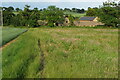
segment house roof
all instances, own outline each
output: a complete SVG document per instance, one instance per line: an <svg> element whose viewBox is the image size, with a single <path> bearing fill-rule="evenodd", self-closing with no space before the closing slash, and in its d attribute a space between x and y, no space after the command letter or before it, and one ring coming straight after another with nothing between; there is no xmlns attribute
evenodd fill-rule
<svg viewBox="0 0 120 80"><path fill-rule="evenodd" d="M90 20L90 21L95 19L97 17L81 17L80 20Z"/></svg>

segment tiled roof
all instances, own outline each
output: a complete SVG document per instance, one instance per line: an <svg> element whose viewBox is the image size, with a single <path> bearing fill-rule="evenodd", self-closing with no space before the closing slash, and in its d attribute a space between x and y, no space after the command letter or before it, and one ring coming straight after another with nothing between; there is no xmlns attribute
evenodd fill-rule
<svg viewBox="0 0 120 80"><path fill-rule="evenodd" d="M81 17L80 20L90 20L90 21L95 19L97 17Z"/></svg>

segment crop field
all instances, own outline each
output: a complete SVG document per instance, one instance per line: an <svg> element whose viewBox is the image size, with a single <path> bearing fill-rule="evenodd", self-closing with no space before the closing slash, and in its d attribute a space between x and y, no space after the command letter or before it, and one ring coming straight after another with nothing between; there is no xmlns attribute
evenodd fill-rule
<svg viewBox="0 0 120 80"><path fill-rule="evenodd" d="M6 27L8 28L0 28L0 33L2 33L2 39L1 40L3 41L0 41L0 46L1 46L12 40L27 30L28 29L15 28L10 28Z"/></svg>
<svg viewBox="0 0 120 80"><path fill-rule="evenodd" d="M82 17L86 15L86 13L80 13L82 14L79 13L66 11L66 12L63 13L66 14L70 14L75 17Z"/></svg>
<svg viewBox="0 0 120 80"><path fill-rule="evenodd" d="M5 78L56 78L117 78L118 76L118 29L101 29L89 28L91 29L85 28L30 28L28 31L23 34L20 35L14 42L7 46L3 49L2 58L2 68L3 72L2 77Z"/></svg>

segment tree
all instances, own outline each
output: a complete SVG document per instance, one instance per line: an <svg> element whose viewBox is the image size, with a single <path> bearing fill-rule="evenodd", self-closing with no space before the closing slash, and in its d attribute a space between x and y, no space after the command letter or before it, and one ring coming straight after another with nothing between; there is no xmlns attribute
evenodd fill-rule
<svg viewBox="0 0 120 80"><path fill-rule="evenodd" d="M5 11L7 10L7 7L2 7L2 10Z"/></svg>
<svg viewBox="0 0 120 80"><path fill-rule="evenodd" d="M45 9L47 8L43 8L43 11L47 10Z"/></svg>
<svg viewBox="0 0 120 80"><path fill-rule="evenodd" d="M15 16L12 18L11 24L16 27L17 26L24 26L21 24L22 18L19 14Z"/></svg>
<svg viewBox="0 0 120 80"><path fill-rule="evenodd" d="M10 12L14 11L14 9L11 5L10 7L2 7L3 12L4 11L8 11Z"/></svg>
<svg viewBox="0 0 120 80"><path fill-rule="evenodd" d="M33 11L38 12L38 8L37 7L33 9Z"/></svg>
<svg viewBox="0 0 120 80"><path fill-rule="evenodd" d="M78 10L76 8L72 8L72 12L76 12Z"/></svg>
<svg viewBox="0 0 120 80"><path fill-rule="evenodd" d="M12 22L12 18L15 16L12 12L8 11L3 11L3 25L7 26L11 24Z"/></svg>
<svg viewBox="0 0 120 80"><path fill-rule="evenodd" d="M24 10L25 12L29 12L31 10L29 8L31 7L29 5L25 5Z"/></svg>
<svg viewBox="0 0 120 80"><path fill-rule="evenodd" d="M81 13L85 13L85 10L83 9L81 9Z"/></svg>
<svg viewBox="0 0 120 80"><path fill-rule="evenodd" d="M37 20L41 19L40 18L40 10L39 12L38 8L34 8L33 10L28 9L31 7L27 5L26 4L23 11L20 11L19 10L21 9L17 8L16 9L17 12L18 10L19 12L20 13L15 15L13 12L14 8L10 7L6 8L5 6L3 9L3 21L4 25L8 26L9 25L20 26L33 27L37 27L38 25Z"/></svg>
<svg viewBox="0 0 120 80"><path fill-rule="evenodd" d="M72 10L68 8L64 8L64 11L70 11Z"/></svg>
<svg viewBox="0 0 120 80"><path fill-rule="evenodd" d="M4 25L3 24L2 21L1 17L2 19L2 7L0 7L0 26Z"/></svg>
<svg viewBox="0 0 120 80"><path fill-rule="evenodd" d="M42 9L39 10L42 11Z"/></svg>
<svg viewBox="0 0 120 80"><path fill-rule="evenodd" d="M64 16L62 15L64 15L63 11L62 11L58 8L54 6L50 6L46 9L48 10L43 11L44 17L48 22L48 26L52 27L57 25L54 24L63 23L64 21Z"/></svg>
<svg viewBox="0 0 120 80"><path fill-rule="evenodd" d="M81 10L79 9L75 10L78 12L76 13L81 13Z"/></svg>
<svg viewBox="0 0 120 80"><path fill-rule="evenodd" d="M96 16L96 10L92 8L89 7L86 13L87 16Z"/></svg>
<svg viewBox="0 0 120 80"><path fill-rule="evenodd" d="M114 4L117 4L116 6L113 6L113 2L111 3L109 2L108 4L107 2L105 3L104 4L98 11L98 14L97 14L100 19L101 23L102 22L107 26L111 26L116 27L119 23L120 25L120 7L119 7L117 3L114 2Z"/></svg>
<svg viewBox="0 0 120 80"><path fill-rule="evenodd" d="M25 5L24 10L24 11L19 12L20 16L21 16L22 20L20 24L23 26L32 27L37 27L38 25L37 20L40 19L40 10L39 12L38 8L34 8L33 10L28 9L31 7L27 5Z"/></svg>
<svg viewBox="0 0 120 80"><path fill-rule="evenodd" d="M70 21L70 26L73 26L74 24L74 17L70 15L68 17Z"/></svg>
<svg viewBox="0 0 120 80"><path fill-rule="evenodd" d="M103 6L108 7L113 7L118 6L116 5L118 4L113 1L107 0L109 1L103 2Z"/></svg>
<svg viewBox="0 0 120 80"><path fill-rule="evenodd" d="M18 8L14 9L18 12L22 10Z"/></svg>
<svg viewBox="0 0 120 80"><path fill-rule="evenodd" d="M11 6L7 8L7 11L14 11L14 8Z"/></svg>
<svg viewBox="0 0 120 80"><path fill-rule="evenodd" d="M37 10L36 10L31 13L28 23L29 21L29 26L36 27L38 26L38 22L36 22L40 19L39 15L40 17L40 12Z"/></svg>

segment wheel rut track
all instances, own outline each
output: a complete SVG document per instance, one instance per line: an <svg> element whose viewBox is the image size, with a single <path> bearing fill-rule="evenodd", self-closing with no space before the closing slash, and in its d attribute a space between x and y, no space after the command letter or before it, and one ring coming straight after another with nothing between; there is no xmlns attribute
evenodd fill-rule
<svg viewBox="0 0 120 80"><path fill-rule="evenodd" d="M40 72L41 78L44 78L43 73L45 66L45 56L43 51L41 47L41 43L39 38L38 40L38 44L40 55L40 66L39 70Z"/></svg>

